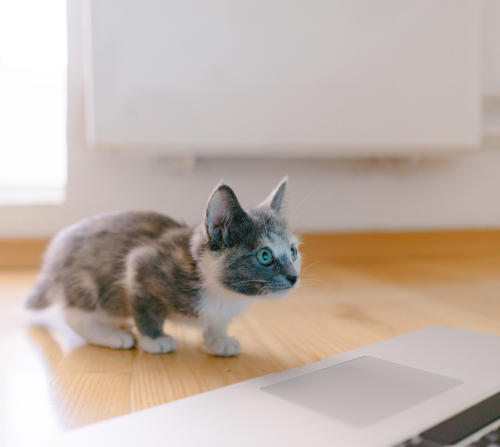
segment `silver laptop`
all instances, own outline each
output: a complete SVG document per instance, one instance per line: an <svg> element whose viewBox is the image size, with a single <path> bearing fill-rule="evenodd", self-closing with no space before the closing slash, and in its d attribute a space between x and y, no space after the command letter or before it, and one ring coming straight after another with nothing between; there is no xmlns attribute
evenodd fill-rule
<svg viewBox="0 0 500 447"><path fill-rule="evenodd" d="M424 447L455 446L500 446L500 337L447 327L433 327L338 355L293 370L268 375L76 430L50 442L50 446L130 446L155 445L193 447L293 446L366 447L420 446Z"/></svg>

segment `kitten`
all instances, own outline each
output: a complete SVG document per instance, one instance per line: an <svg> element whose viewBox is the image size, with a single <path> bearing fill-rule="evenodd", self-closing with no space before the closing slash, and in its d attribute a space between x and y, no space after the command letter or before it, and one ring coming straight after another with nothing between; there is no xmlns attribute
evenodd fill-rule
<svg viewBox="0 0 500 447"><path fill-rule="evenodd" d="M240 353L240 343L236 338L228 336L227 328L232 318L242 313L256 297L284 297L297 286L301 262L297 238L289 232L282 208L287 179L286 177L263 203L253 210L244 211L230 186L222 184L216 188L209 199L203 223L194 229L163 215L150 212L128 212L108 214L87 219L63 230L52 240L46 252L39 279L28 298L27 307L41 309L58 300L63 301L66 320L70 327L92 344L121 349L133 348L136 339L131 331L134 325L138 334L137 343L140 348L151 353L167 353L176 350L176 341L162 329L167 319L196 323L202 328L205 346L208 352L217 356L234 356Z"/></svg>

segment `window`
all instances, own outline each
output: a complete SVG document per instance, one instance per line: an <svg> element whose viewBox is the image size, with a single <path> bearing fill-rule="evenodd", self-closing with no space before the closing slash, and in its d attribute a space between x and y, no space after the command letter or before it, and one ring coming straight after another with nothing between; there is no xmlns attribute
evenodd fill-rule
<svg viewBox="0 0 500 447"><path fill-rule="evenodd" d="M54 202L62 201L66 179L66 160L67 156L66 139L66 0L0 0L0 204Z"/></svg>

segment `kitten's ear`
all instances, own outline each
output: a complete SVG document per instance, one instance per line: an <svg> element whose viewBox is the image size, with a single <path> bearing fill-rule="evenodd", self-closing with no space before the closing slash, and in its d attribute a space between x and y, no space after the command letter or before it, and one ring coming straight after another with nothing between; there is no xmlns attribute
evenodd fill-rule
<svg viewBox="0 0 500 447"><path fill-rule="evenodd" d="M207 233L210 239L219 242L228 242L229 231L229 227L241 224L247 215L240 205L236 196L232 189L228 186L224 184L220 184L213 192L208 202L205 219L205 224Z"/></svg>
<svg viewBox="0 0 500 447"><path fill-rule="evenodd" d="M280 214L284 203L284 199L286 187L288 180L288 176L285 176L278 185L271 193L258 207L268 207Z"/></svg>

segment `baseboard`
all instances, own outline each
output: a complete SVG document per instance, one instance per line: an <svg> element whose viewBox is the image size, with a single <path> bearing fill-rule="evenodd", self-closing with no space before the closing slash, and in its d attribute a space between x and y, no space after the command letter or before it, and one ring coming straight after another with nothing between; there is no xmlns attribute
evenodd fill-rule
<svg viewBox="0 0 500 447"><path fill-rule="evenodd" d="M43 252L47 244L48 240L46 239L16 239L12 240L0 240L0 269L29 268L37 268L40 266Z"/></svg>
<svg viewBox="0 0 500 447"><path fill-rule="evenodd" d="M393 232L367 233L337 233L305 234L301 235L302 243L301 250L309 260L313 259L323 261L339 261L353 259L368 258L377 259L407 257L461 256L496 255L500 252L500 230L469 230L465 231ZM41 263L43 252L47 244L48 239L36 239L24 240L0 240L0 268L38 268Z"/></svg>
<svg viewBox="0 0 500 447"><path fill-rule="evenodd" d="M355 233L340 233L308 234L303 236L303 245L302 250L306 255L313 256L317 259L335 261L364 258L382 259L387 258L396 259L402 257L471 256L498 255L500 251L500 230L466 230L460 231L450 230L448 231L401 232Z"/></svg>

